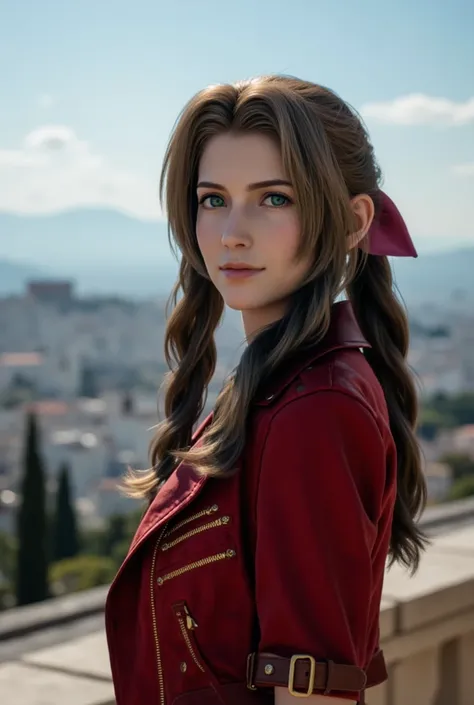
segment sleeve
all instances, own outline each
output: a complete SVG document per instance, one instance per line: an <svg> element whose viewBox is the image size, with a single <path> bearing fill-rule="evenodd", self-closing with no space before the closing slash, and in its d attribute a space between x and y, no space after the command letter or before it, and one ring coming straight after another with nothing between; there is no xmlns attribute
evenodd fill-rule
<svg viewBox="0 0 474 705"><path fill-rule="evenodd" d="M374 417L361 401L341 391L329 390L316 392L290 402L275 414L268 431L262 456L257 502L256 579L256 596L260 630L259 651L290 657L297 653L307 653L319 660L329 659L365 668L371 656L367 654L371 604L373 600L372 557L386 481L386 453L382 436Z"/></svg>

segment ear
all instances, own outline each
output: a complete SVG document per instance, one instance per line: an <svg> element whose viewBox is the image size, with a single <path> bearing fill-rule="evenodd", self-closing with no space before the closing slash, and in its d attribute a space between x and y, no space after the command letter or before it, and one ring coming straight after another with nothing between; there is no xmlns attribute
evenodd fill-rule
<svg viewBox="0 0 474 705"><path fill-rule="evenodd" d="M372 198L366 194L360 194L351 199L351 206L355 216L355 220L357 224L357 228L356 232L352 233L348 236L348 251L359 245L359 244L366 235L373 221L375 213L375 208Z"/></svg>

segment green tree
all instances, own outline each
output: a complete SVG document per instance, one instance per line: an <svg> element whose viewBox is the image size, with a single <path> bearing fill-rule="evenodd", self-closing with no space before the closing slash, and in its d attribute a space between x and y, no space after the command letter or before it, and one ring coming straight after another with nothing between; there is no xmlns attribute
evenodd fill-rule
<svg viewBox="0 0 474 705"><path fill-rule="evenodd" d="M458 479L454 482L451 488L448 499L453 500L461 499L467 497L474 496L474 474L469 476L465 476Z"/></svg>
<svg viewBox="0 0 474 705"><path fill-rule="evenodd" d="M25 448L23 476L21 486L21 503L18 514L17 523L18 555L16 578L16 596L18 605L23 605L45 600L48 596L47 524L46 513L45 479L39 445L39 434L35 414L30 414L27 419L27 428Z"/></svg>
<svg viewBox="0 0 474 705"><path fill-rule="evenodd" d="M76 516L71 494L68 466L64 464L61 468L59 474L58 489L56 497L56 507L53 526L53 536L52 557L54 561L58 561L76 556L79 551L79 540Z"/></svg>
<svg viewBox="0 0 474 705"><path fill-rule="evenodd" d="M451 396L443 393L439 393L433 396L426 406L433 409L443 416L452 418L452 426L474 424L474 393L467 392Z"/></svg>
<svg viewBox="0 0 474 705"><path fill-rule="evenodd" d="M431 441L435 439L438 434L442 429L451 428L456 425L455 420L447 413L442 413L429 405L422 407L418 425L418 435L425 440Z"/></svg>
<svg viewBox="0 0 474 705"><path fill-rule="evenodd" d="M124 540L127 536L127 520L126 516L120 514L110 515L105 533L104 552L104 556L110 556L114 553L114 548Z"/></svg>
<svg viewBox="0 0 474 705"><path fill-rule="evenodd" d="M16 559L16 542L14 537L5 532L0 532L0 611L13 606L15 601L14 595L15 585Z"/></svg>
<svg viewBox="0 0 474 705"><path fill-rule="evenodd" d="M445 463L451 468L453 475L453 479L456 480L470 476L474 476L474 462L470 456L465 454L460 454L452 453L450 454L446 454L441 457L441 462Z"/></svg>
<svg viewBox="0 0 474 705"><path fill-rule="evenodd" d="M96 376L94 372L91 368L87 366L83 366L81 372L79 387L79 396L87 398L98 398L98 392Z"/></svg>
<svg viewBox="0 0 474 705"><path fill-rule="evenodd" d="M116 572L116 566L112 558L101 556L85 555L81 555L73 558L60 561L51 566L50 575L51 582L53 589L57 595L85 590L102 585L109 584L115 576Z"/></svg>
<svg viewBox="0 0 474 705"><path fill-rule="evenodd" d="M15 570L17 559L17 549L15 537L5 532L0 532L0 573L3 577L6 580L13 584L15 580Z"/></svg>

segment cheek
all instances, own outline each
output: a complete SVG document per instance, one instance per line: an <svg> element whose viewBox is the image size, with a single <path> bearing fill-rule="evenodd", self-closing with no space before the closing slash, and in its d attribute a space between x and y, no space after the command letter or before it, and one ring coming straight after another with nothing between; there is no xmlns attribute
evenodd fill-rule
<svg viewBox="0 0 474 705"><path fill-rule="evenodd" d="M199 248L204 259L209 259L219 246L220 240L218 229L216 226L216 218L211 219L207 217L205 212L202 215L198 214L196 225L196 235Z"/></svg>
<svg viewBox="0 0 474 705"><path fill-rule="evenodd" d="M279 216L271 226L269 234L273 252L275 256L287 265L294 261L300 244L300 240L301 236L299 219L295 211L288 209L288 213L280 213Z"/></svg>

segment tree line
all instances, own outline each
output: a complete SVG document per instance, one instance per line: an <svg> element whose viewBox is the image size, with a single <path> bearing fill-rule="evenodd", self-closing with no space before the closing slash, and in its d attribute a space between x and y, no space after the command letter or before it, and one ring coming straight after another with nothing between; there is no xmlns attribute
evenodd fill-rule
<svg viewBox="0 0 474 705"><path fill-rule="evenodd" d="M138 513L112 516L102 529L79 529L74 503L69 470L65 463L59 470L54 505L50 511L46 488L46 476L40 448L40 432L35 414L29 414L27 418L20 496L21 500L16 516L16 530L13 536L0 532L0 609L35 603L62 594L110 583L125 555L140 517Z"/></svg>

